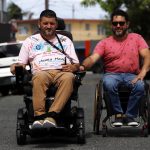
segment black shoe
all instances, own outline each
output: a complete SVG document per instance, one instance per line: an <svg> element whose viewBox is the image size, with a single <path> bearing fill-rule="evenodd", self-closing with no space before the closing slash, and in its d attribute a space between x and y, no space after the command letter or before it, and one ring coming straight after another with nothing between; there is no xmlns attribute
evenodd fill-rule
<svg viewBox="0 0 150 150"><path fill-rule="evenodd" d="M132 127L138 126L138 122L135 121L134 118L130 117L127 117L126 120L127 125L130 126L134 126Z"/></svg>
<svg viewBox="0 0 150 150"><path fill-rule="evenodd" d="M121 127L123 125L123 121L122 114L116 114L115 117L115 123L114 121L113 126L117 127Z"/></svg>

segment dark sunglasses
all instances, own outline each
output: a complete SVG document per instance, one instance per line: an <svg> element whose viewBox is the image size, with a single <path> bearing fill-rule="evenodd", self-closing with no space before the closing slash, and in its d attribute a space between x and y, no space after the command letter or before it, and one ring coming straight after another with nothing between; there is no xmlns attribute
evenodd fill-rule
<svg viewBox="0 0 150 150"><path fill-rule="evenodd" d="M124 26L126 22L120 22L122 21L118 22L112 22L113 27L114 26L117 26L119 23L120 26Z"/></svg>

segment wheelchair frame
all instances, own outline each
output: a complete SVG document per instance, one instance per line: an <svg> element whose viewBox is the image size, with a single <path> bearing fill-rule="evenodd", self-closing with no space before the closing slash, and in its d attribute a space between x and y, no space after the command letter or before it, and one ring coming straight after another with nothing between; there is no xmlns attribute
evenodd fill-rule
<svg viewBox="0 0 150 150"><path fill-rule="evenodd" d="M94 110L94 117L93 130L96 135L100 134L100 127L101 129L101 133L103 137L106 137L108 134L108 129L107 122L109 119L110 126L113 128L122 128L120 127L114 127L112 124L112 117L114 114L112 113L112 109L111 105L107 92L103 90L102 80L101 79L99 83L97 83L95 90ZM147 137L150 132L150 90L149 85L146 81L145 84L145 91L144 96L140 104L139 112L139 116L138 116L140 120L138 127L141 126L141 121L143 120L142 132L142 136ZM124 96L124 94L127 96L129 96L130 93L129 92L125 87L122 87L119 92L120 93ZM105 108L106 109L107 115L103 118L105 119L101 120L102 112ZM122 98L126 98L127 101L127 97L123 97ZM122 127L126 127L128 126L124 126ZM126 95L127 94L129 95ZM121 102L122 104L122 101Z"/></svg>
<svg viewBox="0 0 150 150"><path fill-rule="evenodd" d="M44 129L34 130L31 127L34 120L34 115L33 110L32 99L31 90L32 90L29 78L31 78L32 77L28 77L28 72L25 76L22 66L20 69L19 66L16 70L16 84L18 87L18 89L22 88L24 95L24 97L25 107L19 108L17 114L17 122L16 133L17 143L18 145L22 145L26 144L27 139L27 135L29 135L32 137L38 137L50 135L62 135L58 133L61 133L66 134L70 136L77 137L77 143L82 144L86 143L85 142L85 131L84 116L84 112L83 108L79 107L78 96L78 89L84 76L85 76L85 72L77 72L75 75L76 80L75 78L74 90L70 98L65 106L63 110L60 114L60 118L58 118L58 127L48 130ZM48 109L52 103L55 95L56 88L54 89L52 88L47 91L52 90L54 90L51 95L47 95L45 107L48 112ZM71 102L72 100L76 101L78 105L71 107Z"/></svg>

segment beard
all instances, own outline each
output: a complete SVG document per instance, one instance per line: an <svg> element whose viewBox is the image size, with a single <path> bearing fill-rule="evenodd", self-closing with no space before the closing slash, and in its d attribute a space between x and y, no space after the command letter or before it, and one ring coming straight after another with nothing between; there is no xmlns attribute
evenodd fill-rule
<svg viewBox="0 0 150 150"><path fill-rule="evenodd" d="M121 37L119 38L124 37L124 35L126 35L128 28L119 29L115 29L113 28L112 30L114 35L117 37Z"/></svg>
<svg viewBox="0 0 150 150"><path fill-rule="evenodd" d="M55 33L56 32L52 29L40 29L40 31L45 37L49 37L54 35Z"/></svg>

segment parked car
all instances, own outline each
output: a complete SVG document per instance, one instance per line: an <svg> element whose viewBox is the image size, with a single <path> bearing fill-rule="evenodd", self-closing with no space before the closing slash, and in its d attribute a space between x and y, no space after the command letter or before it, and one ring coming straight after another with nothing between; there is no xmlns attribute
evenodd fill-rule
<svg viewBox="0 0 150 150"><path fill-rule="evenodd" d="M17 62L19 52L22 45L22 41L18 42L4 43L0 43L0 93L4 96L8 95L10 91L11 89L12 91L15 81L15 76L11 74L10 69L10 65L16 62Z"/></svg>

